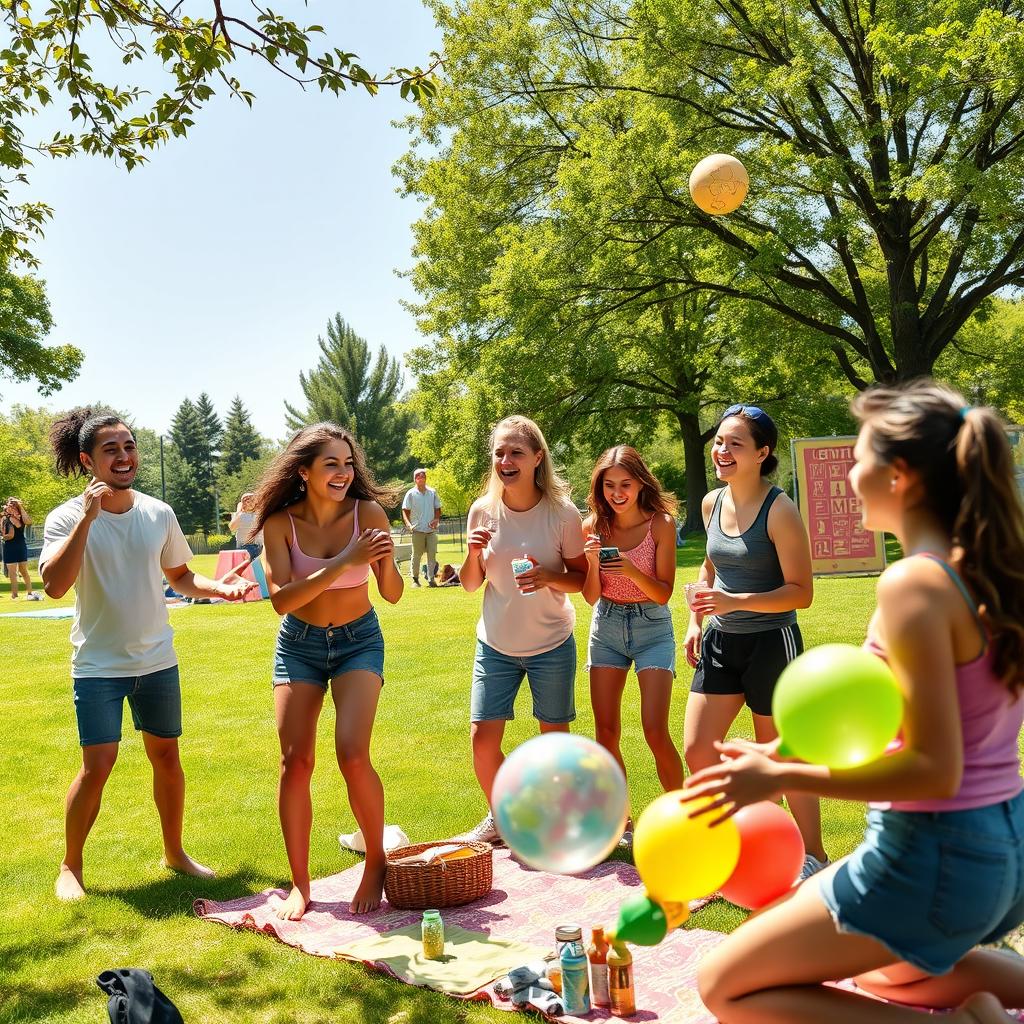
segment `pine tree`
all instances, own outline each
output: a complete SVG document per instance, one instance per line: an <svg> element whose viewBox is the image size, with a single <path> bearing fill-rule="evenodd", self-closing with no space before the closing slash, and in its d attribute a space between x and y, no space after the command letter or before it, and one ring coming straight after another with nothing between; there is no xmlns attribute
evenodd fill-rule
<svg viewBox="0 0 1024 1024"><path fill-rule="evenodd" d="M215 525L214 479L211 448L206 426L197 407L190 399L186 398L175 413L170 430L171 441L188 472L181 471L180 478L168 486L168 497L173 499L171 503L180 519L195 524L194 528L207 529Z"/></svg>
<svg viewBox="0 0 1024 1024"><path fill-rule="evenodd" d="M252 424L250 416L240 397L236 395L232 402L226 421L220 444L219 472L223 476L235 474L240 471L243 462L259 458L265 446L263 439Z"/></svg>
<svg viewBox="0 0 1024 1024"><path fill-rule="evenodd" d="M357 334L337 313L327 326L327 339L318 336L321 357L316 367L307 374L300 372L300 381L307 403L307 410L303 413L286 402L288 426L293 429L324 420L334 422L351 431L365 450L368 463L379 478L386 479L406 476L413 465L408 448L408 434L412 415L397 404L403 383L398 361L389 357L382 344L373 362L368 342Z"/></svg>
<svg viewBox="0 0 1024 1024"><path fill-rule="evenodd" d="M204 391L199 397L195 405L207 436L212 457L215 461L219 452L224 432L224 428L208 394Z"/></svg>

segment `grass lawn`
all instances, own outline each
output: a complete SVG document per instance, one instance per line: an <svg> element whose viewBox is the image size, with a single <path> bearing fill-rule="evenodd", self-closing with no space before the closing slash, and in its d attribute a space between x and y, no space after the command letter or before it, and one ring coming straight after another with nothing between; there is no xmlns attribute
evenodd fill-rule
<svg viewBox="0 0 1024 1024"><path fill-rule="evenodd" d="M201 883L160 870L159 834L148 763L126 713L124 743L86 852L87 901L63 906L53 898L53 882L62 852L62 811L65 792L80 763L69 678L69 620L0 619L0 673L7 710L0 724L0 826L4 837L0 891L0 1021L94 1022L105 1016L104 998L93 979L107 967L147 967L190 1024L202 1022L360 1022L414 1024L510 1020L498 1011L407 986L355 966L312 958L262 936L200 922L190 909L195 896L228 899L287 883L287 868L276 812L277 743L269 678L277 618L268 602L234 606L196 606L171 611L185 697L182 754L187 780L186 849L220 873L213 883ZM413 841L444 837L474 824L485 810L472 770L468 740L468 698L480 593L409 587L398 608L377 602L387 645L387 678L374 737L374 758L386 790L387 820L401 824ZM314 876L329 875L359 860L339 850L337 833L355 829L333 754L330 701L321 728L313 795L315 814L311 861ZM814 606L799 617L807 646L830 641L860 642L873 602L874 578L818 580ZM659 792L652 760L642 739L635 684L627 692L623 740L633 804L639 810ZM850 851L861 835L862 807L825 802L826 845L834 857ZM579 661L576 732L594 734L583 668L590 609L577 597ZM678 591L672 602L679 638L686 624L681 584L695 578L704 549L694 540L679 552ZM692 918L689 926L730 931L744 918L741 912L718 900ZM516 721L508 727L506 749L537 732L522 694ZM673 733L681 743L683 710L691 672L682 658L673 711ZM0 611L44 608L72 601L10 602L7 580L0 584ZM212 574L215 556L196 557L195 569ZM449 542L439 553L440 562L459 560L458 550ZM749 716L737 722L737 734L749 734Z"/></svg>

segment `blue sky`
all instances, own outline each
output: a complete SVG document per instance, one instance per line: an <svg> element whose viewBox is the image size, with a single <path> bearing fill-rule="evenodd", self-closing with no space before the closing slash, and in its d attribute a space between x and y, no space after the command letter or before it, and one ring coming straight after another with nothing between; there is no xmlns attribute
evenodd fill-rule
<svg viewBox="0 0 1024 1024"><path fill-rule="evenodd" d="M46 400L30 385L0 381L3 404L46 405L55 409L102 399L130 412L139 424L165 431L180 400L206 390L223 413L235 393L241 393L259 431L274 438L285 435L283 400L302 404L298 375L317 361L317 338L337 311L376 348L382 343L398 357L420 341L413 320L399 303L413 292L394 271L410 266L411 224L418 215L418 205L397 195L391 166L407 147L407 133L391 124L414 108L387 88L374 97L352 90L337 98L318 94L242 61L235 74L258 95L253 109L220 96L203 111L190 135L152 154L150 164L131 172L98 158L36 163L31 194L54 207L54 217L38 250L56 325L50 341L75 343L86 355L80 377ZM342 4L335 0L288 1L275 7L300 22L324 24L333 43L358 54L365 68L382 72L392 65L425 65L441 40L431 17L417 0L389 0L384 4Z"/></svg>

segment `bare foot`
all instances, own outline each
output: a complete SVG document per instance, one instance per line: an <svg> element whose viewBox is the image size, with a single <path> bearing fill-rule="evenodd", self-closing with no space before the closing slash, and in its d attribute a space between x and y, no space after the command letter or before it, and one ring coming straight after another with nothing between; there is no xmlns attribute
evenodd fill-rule
<svg viewBox="0 0 1024 1024"><path fill-rule="evenodd" d="M300 920L304 914L309 901L308 893L304 894L298 887L293 887L288 897L278 902L274 909L275 916L283 920Z"/></svg>
<svg viewBox="0 0 1024 1024"><path fill-rule="evenodd" d="M983 992L973 995L963 1002L950 1018L963 1020L965 1024L1006 1024L1011 1019L998 999L993 994Z"/></svg>
<svg viewBox="0 0 1024 1024"><path fill-rule="evenodd" d="M183 850L174 855L165 854L161 861L161 866L176 872L202 878L211 878L216 877L214 870L195 861L187 855Z"/></svg>
<svg viewBox="0 0 1024 1024"><path fill-rule="evenodd" d="M65 864L62 864L55 885L55 894L58 899L64 901L71 901L84 898L85 894L84 885L80 873L75 872Z"/></svg>
<svg viewBox="0 0 1024 1024"><path fill-rule="evenodd" d="M381 900L386 869L386 863L381 863L379 867L366 864L360 883L350 905L350 911L354 914L363 914L371 912L379 908Z"/></svg>

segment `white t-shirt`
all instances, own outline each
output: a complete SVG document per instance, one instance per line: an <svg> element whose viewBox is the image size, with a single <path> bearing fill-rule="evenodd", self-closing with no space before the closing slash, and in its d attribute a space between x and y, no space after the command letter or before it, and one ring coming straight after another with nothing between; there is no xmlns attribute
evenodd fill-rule
<svg viewBox="0 0 1024 1024"><path fill-rule="evenodd" d="M89 529L76 589L75 614L71 633L72 651L72 677L134 677L172 667L178 663L163 592L162 569L185 565L193 554L169 505L136 491L133 509L118 515L102 509ZM45 521L41 568L67 538L83 516L83 497L76 496L50 512Z"/></svg>
<svg viewBox="0 0 1024 1024"><path fill-rule="evenodd" d="M241 546L250 543L261 545L263 544L263 536L262 531L255 534L251 534L251 530L255 519L255 513L243 511L237 514L235 533L237 545Z"/></svg>
<svg viewBox="0 0 1024 1024"><path fill-rule="evenodd" d="M574 506L543 500L531 510L519 513L501 505L494 516L481 498L469 510L467 531L493 523L497 525L487 546L481 553L486 573L486 582L481 615L477 628L478 639L503 654L513 657L527 657L553 650L572 634L575 623L575 609L566 594L545 587L530 595L523 595L516 585L511 567L511 559L531 556L543 567L560 572L565 570L564 559L581 556L584 552L581 516Z"/></svg>
<svg viewBox="0 0 1024 1024"><path fill-rule="evenodd" d="M411 529L415 532L433 532L430 525L441 506L436 490L427 485L422 493L415 486L407 492L403 500L402 508L410 512Z"/></svg>

